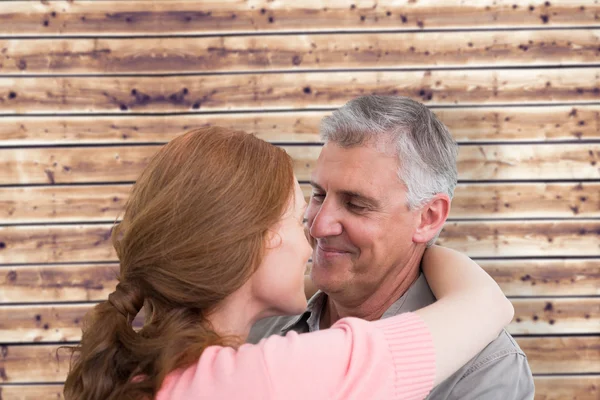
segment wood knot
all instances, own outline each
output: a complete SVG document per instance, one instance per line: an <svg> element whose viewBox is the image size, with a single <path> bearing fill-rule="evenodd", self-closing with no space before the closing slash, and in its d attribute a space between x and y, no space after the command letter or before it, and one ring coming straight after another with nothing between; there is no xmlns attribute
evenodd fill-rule
<svg viewBox="0 0 600 400"><path fill-rule="evenodd" d="M9 271L7 275L7 280L12 283L16 282L17 278L17 272L13 270L11 271Z"/></svg>

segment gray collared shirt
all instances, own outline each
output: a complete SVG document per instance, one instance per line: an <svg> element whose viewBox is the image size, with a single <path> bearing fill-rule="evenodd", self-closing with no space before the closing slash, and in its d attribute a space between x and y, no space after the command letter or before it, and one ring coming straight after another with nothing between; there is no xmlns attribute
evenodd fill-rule
<svg viewBox="0 0 600 400"><path fill-rule="evenodd" d="M534 398L534 387L533 378L525 355L513 338L504 329L499 336L481 352L467 363L453 375L434 388L427 398L431 400L465 400L474 399L497 400L529 400ZM261 339L275 334L284 335L291 330L301 333L318 331L321 314L328 295L319 291L308 302L307 310L302 315L267 318L257 322L250 332L248 342L256 343ZM404 295L391 305L381 318L386 318L408 312L415 311L433 303L435 299L423 274L421 274Z"/></svg>

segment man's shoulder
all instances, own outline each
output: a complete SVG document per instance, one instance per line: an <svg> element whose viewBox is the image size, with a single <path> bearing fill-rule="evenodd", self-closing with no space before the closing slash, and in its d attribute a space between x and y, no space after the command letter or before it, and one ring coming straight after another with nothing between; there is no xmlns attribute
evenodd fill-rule
<svg viewBox="0 0 600 400"><path fill-rule="evenodd" d="M495 393L489 393L490 398L496 399L498 394L504 391L508 386L513 387L517 399L528 399L531 395L533 388L533 378L530 371L525 354L514 339L507 331L503 330L498 337L454 374L444 381L431 392L428 398L429 400L455 398L468 398L467 393L473 394L488 391L492 386L501 392Z"/></svg>
<svg viewBox="0 0 600 400"><path fill-rule="evenodd" d="M491 364L500 359L512 355L526 358L525 354L511 335L507 331L503 329L499 336L466 365L462 375L463 378L485 366Z"/></svg>
<svg viewBox="0 0 600 400"><path fill-rule="evenodd" d="M265 318L256 322L251 329L247 339L247 343L257 344L262 339L275 334L280 335L282 334L282 329L287 325L297 319L298 319L299 315L294 315L292 316L280 316Z"/></svg>
<svg viewBox="0 0 600 400"><path fill-rule="evenodd" d="M488 367L492 367L500 360L512 356L516 363L521 357L526 360L526 356L518 344L507 331L503 329L499 336L494 340L479 353L454 374L450 379L458 381L467 377L473 373Z"/></svg>

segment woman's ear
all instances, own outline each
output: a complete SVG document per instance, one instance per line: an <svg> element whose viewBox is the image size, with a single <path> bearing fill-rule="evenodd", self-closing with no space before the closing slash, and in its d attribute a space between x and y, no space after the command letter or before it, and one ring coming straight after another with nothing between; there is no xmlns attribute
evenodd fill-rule
<svg viewBox="0 0 600 400"><path fill-rule="evenodd" d="M279 233L271 229L268 229L265 236L266 244L266 249L272 249L276 248L280 246L282 242L282 239Z"/></svg>

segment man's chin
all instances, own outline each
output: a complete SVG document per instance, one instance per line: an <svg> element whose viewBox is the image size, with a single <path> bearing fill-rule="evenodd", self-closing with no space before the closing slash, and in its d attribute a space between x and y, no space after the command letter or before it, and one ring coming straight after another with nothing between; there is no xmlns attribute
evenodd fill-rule
<svg viewBox="0 0 600 400"><path fill-rule="evenodd" d="M344 278L347 276L348 266L341 263L329 263L317 262L314 260L310 275L314 285L320 290L327 293L336 292L343 286Z"/></svg>

